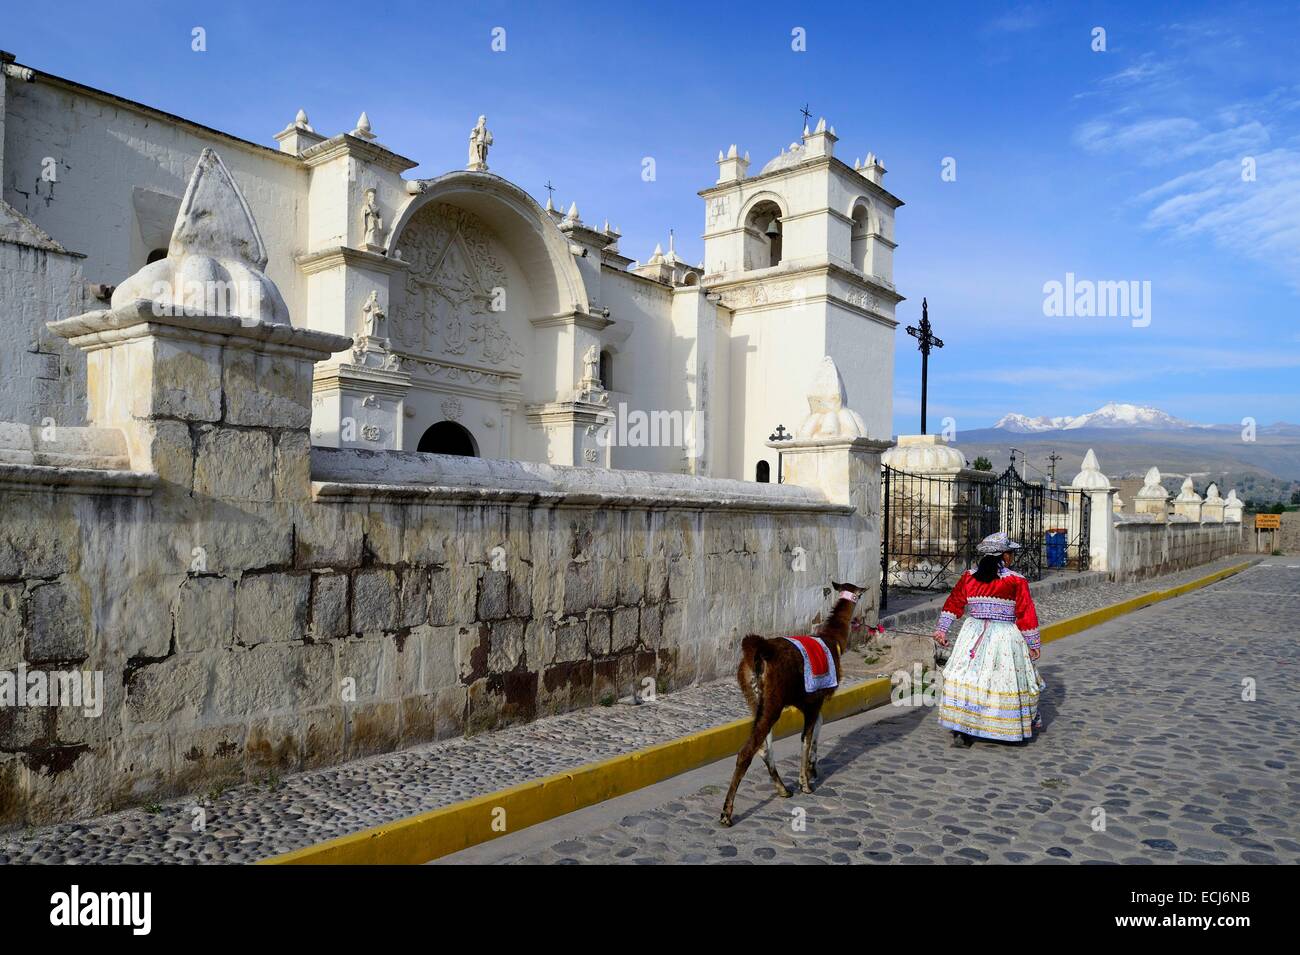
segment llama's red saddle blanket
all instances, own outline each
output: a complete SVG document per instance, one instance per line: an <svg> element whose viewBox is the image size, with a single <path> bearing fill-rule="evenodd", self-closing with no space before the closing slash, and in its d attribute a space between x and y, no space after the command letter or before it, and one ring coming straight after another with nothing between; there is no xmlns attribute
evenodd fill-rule
<svg viewBox="0 0 1300 955"><path fill-rule="evenodd" d="M827 646L821 639L806 635L784 637L798 648L803 658L805 691L810 693L822 690L835 688L838 684L834 660Z"/></svg>

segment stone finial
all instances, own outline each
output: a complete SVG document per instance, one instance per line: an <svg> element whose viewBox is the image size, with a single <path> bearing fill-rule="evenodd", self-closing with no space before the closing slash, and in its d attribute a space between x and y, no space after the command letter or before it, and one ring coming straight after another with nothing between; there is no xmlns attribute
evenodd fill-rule
<svg viewBox="0 0 1300 955"><path fill-rule="evenodd" d="M352 136L371 141L376 138L367 114L364 110L359 116L356 127L351 132Z"/></svg>
<svg viewBox="0 0 1300 955"><path fill-rule="evenodd" d="M581 220L579 211L575 201L571 203L569 208L565 216L565 221L571 223L580 224Z"/></svg>
<svg viewBox="0 0 1300 955"><path fill-rule="evenodd" d="M294 120L278 133L274 137L280 145L280 151L294 155L300 155L307 149L323 141L325 137L317 133L310 124L305 109L300 108L295 115Z"/></svg>
<svg viewBox="0 0 1300 955"><path fill-rule="evenodd" d="M1083 459L1081 471L1070 481L1070 486L1081 489L1094 490L1102 490L1111 488L1110 480L1101 472L1094 450L1090 448Z"/></svg>
<svg viewBox="0 0 1300 955"><path fill-rule="evenodd" d="M1213 523L1223 522L1226 516L1227 502L1221 497L1217 484L1211 483L1207 489L1205 497L1202 503L1201 516L1202 521Z"/></svg>
<svg viewBox="0 0 1300 955"><path fill-rule="evenodd" d="M1120 513L1125 505L1125 503L1119 494L1117 492L1112 503L1112 511L1117 514Z"/></svg>
<svg viewBox="0 0 1300 955"><path fill-rule="evenodd" d="M748 151L745 151L742 157L737 145L733 143L724 152L720 150L718 158L719 172L717 182L719 184L743 180L746 176L750 160Z"/></svg>
<svg viewBox="0 0 1300 955"><path fill-rule="evenodd" d="M110 302L115 310L136 301L148 301L159 314L187 310L213 315L237 317L247 324L290 324L288 309L276 285L264 274L268 254L247 202L218 154L208 147L200 155L180 205L166 257L143 267L117 287Z"/></svg>
<svg viewBox="0 0 1300 955"><path fill-rule="evenodd" d="M1196 493L1191 478L1187 477L1183 482L1179 493L1173 500L1173 507L1175 516L1188 520L1199 521L1204 518L1203 504L1201 496Z"/></svg>
<svg viewBox="0 0 1300 955"><path fill-rule="evenodd" d="M1225 500L1225 504L1232 506L1242 506L1242 503L1238 497L1235 488L1230 490L1228 497Z"/></svg>
<svg viewBox="0 0 1300 955"><path fill-rule="evenodd" d="M846 407L843 384L833 357L824 356L811 383L807 399L810 411L796 433L799 439L833 438L858 438L867 436L865 423L858 413Z"/></svg>
<svg viewBox="0 0 1300 955"><path fill-rule="evenodd" d="M1149 469L1144 478L1144 486L1138 493L1137 498L1148 500L1157 499L1163 501L1168 498L1168 491L1162 486L1160 471L1154 466Z"/></svg>

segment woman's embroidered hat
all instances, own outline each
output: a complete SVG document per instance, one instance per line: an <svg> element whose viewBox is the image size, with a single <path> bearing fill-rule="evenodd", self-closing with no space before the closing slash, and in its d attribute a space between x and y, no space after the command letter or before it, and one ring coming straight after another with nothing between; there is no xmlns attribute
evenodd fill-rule
<svg viewBox="0 0 1300 955"><path fill-rule="evenodd" d="M983 539L976 548L978 553L982 555L998 555L1006 552L1020 549L1020 545L1010 539L1006 532L998 532Z"/></svg>

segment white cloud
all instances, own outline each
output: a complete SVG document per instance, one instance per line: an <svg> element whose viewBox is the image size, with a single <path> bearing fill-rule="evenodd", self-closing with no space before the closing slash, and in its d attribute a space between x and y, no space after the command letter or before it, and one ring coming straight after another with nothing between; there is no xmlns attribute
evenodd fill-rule
<svg viewBox="0 0 1300 955"><path fill-rule="evenodd" d="M1171 25L1164 36L1170 41L1159 59L1151 52L1095 83L1093 101L1105 105L1104 110L1076 125L1073 142L1088 153L1106 159L1115 173L1149 176L1148 169L1161 168L1164 179L1139 190L1131 200L1146 228L1181 242L1211 242L1226 255L1262 262L1300 290L1300 109L1300 86L1278 85L1257 96L1229 98L1218 75L1205 75L1206 44L1215 44L1217 49L1242 51L1242 41L1229 25L1213 21ZM1249 72L1251 63L1241 51L1232 56L1238 70ZM1243 177L1243 159L1252 161L1254 177Z"/></svg>

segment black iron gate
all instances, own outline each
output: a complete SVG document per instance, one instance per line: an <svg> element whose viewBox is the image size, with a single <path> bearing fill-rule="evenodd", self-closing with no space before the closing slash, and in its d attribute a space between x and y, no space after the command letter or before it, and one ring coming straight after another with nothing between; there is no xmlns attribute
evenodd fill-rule
<svg viewBox="0 0 1300 955"><path fill-rule="evenodd" d="M1030 580L1040 580L1047 568L1089 569L1090 496L1088 492L1025 481L1013 467L998 476L970 474L947 476L917 475L886 466L882 468L881 609L886 607L890 588L941 590L950 587L963 572L977 561L976 545L985 537L1002 530L1021 545L1016 569Z"/></svg>

